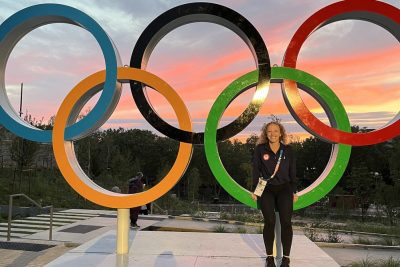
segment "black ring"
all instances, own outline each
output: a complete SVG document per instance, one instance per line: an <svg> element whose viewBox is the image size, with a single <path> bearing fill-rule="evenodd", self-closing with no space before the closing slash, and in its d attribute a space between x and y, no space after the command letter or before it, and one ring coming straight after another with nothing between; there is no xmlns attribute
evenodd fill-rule
<svg viewBox="0 0 400 267"><path fill-rule="evenodd" d="M167 34L173 30L183 25L195 22L211 22L225 27L231 30L240 36L245 42L251 50L259 71L259 77L256 91L258 98L253 97L249 105L243 113L231 123L217 130L217 141L221 141L229 138L235 135L244 129L254 119L265 99L269 88L271 73L271 68L269 56L267 48L261 36L254 26L244 17L235 11L224 6L212 3L197 2L181 5L173 8L165 12L152 21L140 36L133 50L129 67L145 69L152 51L159 41ZM146 120L156 129L163 134L169 137L182 142L197 144L204 144L204 132L195 133L181 130L172 126L159 117L147 100L144 91L146 86L138 82L130 81L132 95L139 110Z"/></svg>

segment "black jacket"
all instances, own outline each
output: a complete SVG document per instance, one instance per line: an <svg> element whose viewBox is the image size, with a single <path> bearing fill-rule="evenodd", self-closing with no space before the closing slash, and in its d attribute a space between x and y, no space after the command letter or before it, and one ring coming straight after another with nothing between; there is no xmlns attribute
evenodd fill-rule
<svg viewBox="0 0 400 267"><path fill-rule="evenodd" d="M286 183L290 183L292 187L293 192L297 192L296 177L296 162L293 150L290 146L281 143L279 149L276 154L272 151L268 143L266 144L261 144L257 145L254 152L253 161L253 183L254 189L257 184L260 176L266 179L270 178L274 171L279 157L280 150L282 149L283 153L280 166L274 178L268 182L269 184L276 185L280 185Z"/></svg>
<svg viewBox="0 0 400 267"><path fill-rule="evenodd" d="M142 192L143 190L143 183L141 178L136 176L128 180L128 187L129 185L128 193L135 193Z"/></svg>

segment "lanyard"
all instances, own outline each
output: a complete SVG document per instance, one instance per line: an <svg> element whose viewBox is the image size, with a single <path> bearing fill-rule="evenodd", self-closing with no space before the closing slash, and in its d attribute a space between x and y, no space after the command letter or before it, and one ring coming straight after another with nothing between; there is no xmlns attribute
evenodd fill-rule
<svg viewBox="0 0 400 267"><path fill-rule="evenodd" d="M280 153L275 169L273 174L272 174L270 178L266 179L268 181L272 179L273 179L277 172L279 168L281 161L283 153L283 148L282 150L281 148Z"/></svg>

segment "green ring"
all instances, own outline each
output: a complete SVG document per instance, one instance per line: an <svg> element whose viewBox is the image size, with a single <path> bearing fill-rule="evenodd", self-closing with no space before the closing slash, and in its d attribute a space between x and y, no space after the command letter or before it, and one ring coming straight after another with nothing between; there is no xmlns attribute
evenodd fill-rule
<svg viewBox="0 0 400 267"><path fill-rule="evenodd" d="M218 97L210 110L206 123L204 141L205 152L208 163L213 174L220 185L233 197L242 203L251 207L257 208L257 202L252 199L249 191L238 184L228 173L225 169L220 159L216 139L216 132L221 116L231 101L245 88L249 88L257 84L258 78L258 71L256 70L242 76L230 84ZM295 69L283 67L272 67L271 79L284 79L296 81L306 86L322 99L332 112L338 128L343 131L351 132L350 122L342 104L338 98L330 88L319 79L305 72ZM338 146L337 158L328 174L319 184L306 193L301 193L313 186L314 183L299 193L299 199L294 205L294 210L300 209L308 206L316 202L329 193L339 181L343 174L349 161L351 150L351 145L336 144L333 146Z"/></svg>

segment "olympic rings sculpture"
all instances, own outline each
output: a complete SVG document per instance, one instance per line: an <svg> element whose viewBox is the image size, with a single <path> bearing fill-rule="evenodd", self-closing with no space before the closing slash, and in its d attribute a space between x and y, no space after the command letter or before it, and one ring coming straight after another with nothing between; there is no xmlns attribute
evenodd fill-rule
<svg viewBox="0 0 400 267"><path fill-rule="evenodd" d="M267 48L260 34L248 20L233 10L219 4L198 2L181 5L166 11L151 22L141 35L134 47L129 67L122 67L118 52L111 40L98 23L84 13L74 8L58 4L42 4L29 7L14 14L0 25L0 120L2 125L16 135L34 141L48 143L52 142L54 154L61 173L73 189L90 201L110 208L126 208L143 205L157 199L169 191L183 175L191 159L193 144L204 144L206 157L213 174L222 187L232 196L242 203L255 208L257 204L251 198L249 192L238 184L226 171L219 157L217 143L232 137L241 131L254 119L267 96L270 83L281 83L285 102L290 112L296 120L305 130L323 140L332 144L332 151L330 159L323 173L308 187L298 193L299 199L294 205L294 209L299 209L314 203L330 192L338 182L343 174L350 158L351 146L359 146L375 144L397 137L400 133L400 112L383 128L366 133L352 133L346 111L338 98L329 87L316 77L295 68L298 54L303 43L312 32L332 22L348 19L365 20L384 27L400 41L400 10L384 2L360 0L349 0L334 3L321 9L304 22L296 32L291 40L284 57L282 67L271 67ZM95 37L103 52L106 64L106 69L91 75L83 80L71 90L60 106L56 116L53 130L42 131L23 121L11 106L5 88L5 68L11 51L22 37L39 26L57 22L75 24L87 30ZM186 106L177 93L166 82L144 70L152 51L159 41L169 32L183 25L194 22L211 22L224 26L239 35L252 52L257 69L233 81L217 98L208 115L204 134L192 132L192 123ZM161 133L180 142L177 159L168 174L156 185L145 192L128 195L111 192L95 184L80 167L74 151L73 141L83 138L100 127L110 117L119 101L123 83L130 82L132 95L139 110L147 121ZM178 118L180 129L176 128L161 119L148 102L145 96L146 85L164 95L171 104ZM243 92L256 85L256 90L251 102L244 112L230 124L218 129L220 118L230 103ZM298 89L306 91L320 103L329 118L331 127L324 124L315 117L306 107L299 96ZM86 102L102 89L101 96L92 111L83 119L76 122L77 117Z"/></svg>

